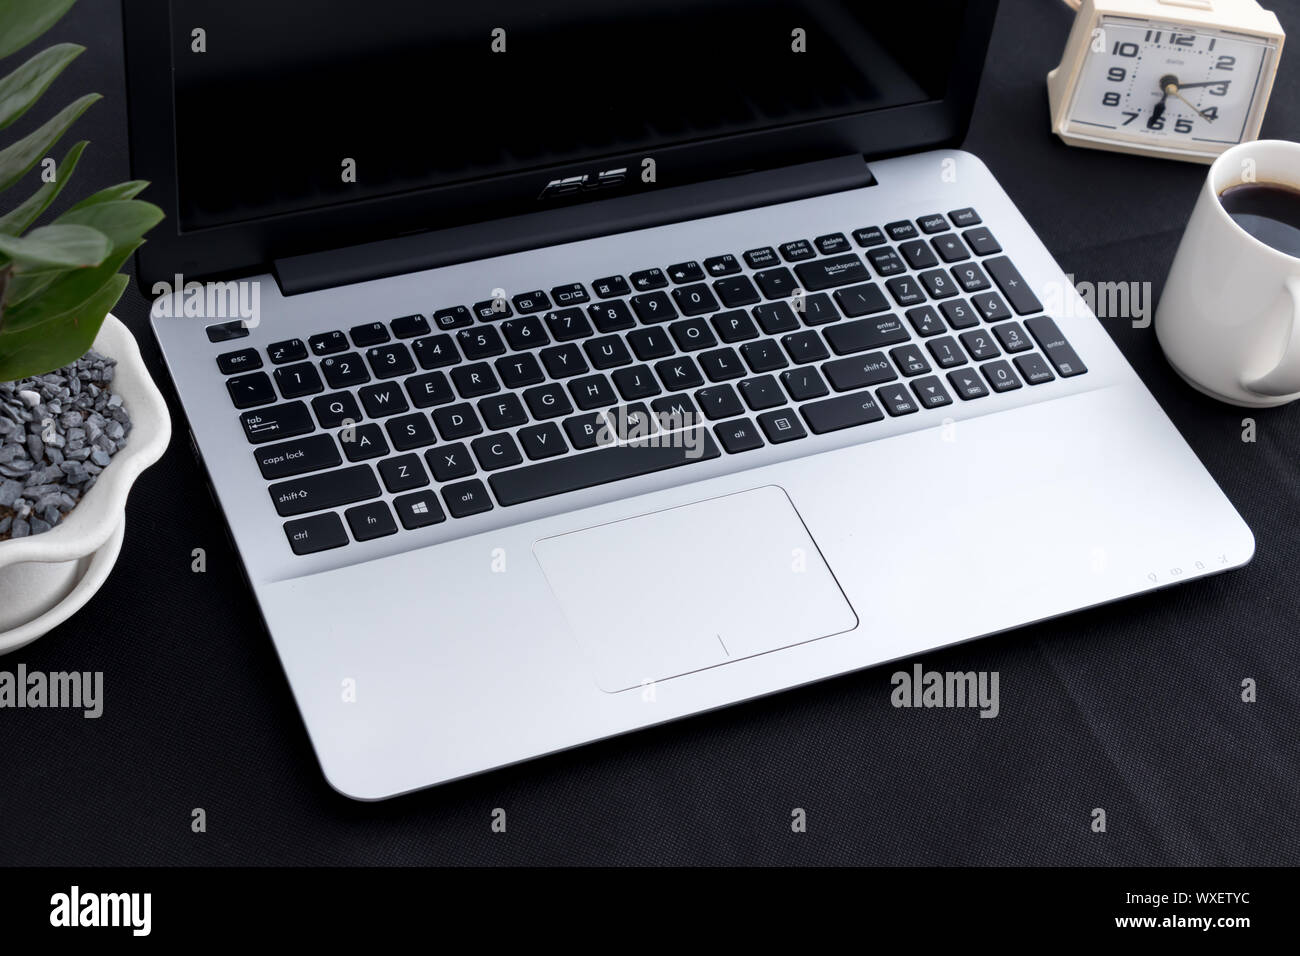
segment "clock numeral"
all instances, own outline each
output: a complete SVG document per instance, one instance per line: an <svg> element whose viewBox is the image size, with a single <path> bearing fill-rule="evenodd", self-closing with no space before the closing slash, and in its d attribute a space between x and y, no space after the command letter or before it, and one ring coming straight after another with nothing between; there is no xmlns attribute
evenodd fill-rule
<svg viewBox="0 0 1300 956"><path fill-rule="evenodd" d="M1164 129L1165 122L1164 117L1153 117L1149 118L1146 125L1148 129L1159 131Z"/></svg>
<svg viewBox="0 0 1300 956"><path fill-rule="evenodd" d="M1129 112L1127 111L1121 114L1127 117L1122 125L1126 126L1130 124L1140 115L1139 112Z"/></svg>
<svg viewBox="0 0 1300 956"><path fill-rule="evenodd" d="M1169 42L1174 45L1187 47L1193 45L1196 37L1192 34L1183 34L1171 33Z"/></svg>
<svg viewBox="0 0 1300 956"><path fill-rule="evenodd" d="M1227 95L1231 81L1223 81L1207 88L1207 91L1210 95L1222 97Z"/></svg>
<svg viewBox="0 0 1300 956"><path fill-rule="evenodd" d="M1125 69L1121 67L1113 67L1108 70L1107 76L1108 80L1115 82L1121 82L1125 80L1127 73Z"/></svg>
<svg viewBox="0 0 1300 956"><path fill-rule="evenodd" d="M1120 93L1113 91L1104 94L1102 100L1103 106L1112 107L1120 105L1121 100Z"/></svg>
<svg viewBox="0 0 1300 956"><path fill-rule="evenodd" d="M1138 44L1131 42L1123 42L1117 41L1112 50L1113 54L1129 58L1137 57L1140 50Z"/></svg>
<svg viewBox="0 0 1300 956"><path fill-rule="evenodd" d="M1147 30L1145 34L1144 41L1148 43L1153 43L1158 44L1162 35L1162 31L1155 31Z"/></svg>
<svg viewBox="0 0 1300 956"><path fill-rule="evenodd" d="M1214 68L1227 71L1233 71L1235 64L1235 57L1228 55L1220 55L1216 63Z"/></svg>
<svg viewBox="0 0 1300 956"><path fill-rule="evenodd" d="M1176 120L1175 127L1176 132L1185 134L1193 132L1193 124L1191 120L1185 117L1181 117Z"/></svg>
<svg viewBox="0 0 1300 956"><path fill-rule="evenodd" d="M1210 107L1201 111L1201 115L1208 120L1214 120L1218 118L1218 107Z"/></svg>

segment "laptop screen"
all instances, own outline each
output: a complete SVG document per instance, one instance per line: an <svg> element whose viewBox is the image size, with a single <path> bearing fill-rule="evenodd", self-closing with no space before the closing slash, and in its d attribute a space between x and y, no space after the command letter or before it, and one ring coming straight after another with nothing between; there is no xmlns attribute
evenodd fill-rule
<svg viewBox="0 0 1300 956"><path fill-rule="evenodd" d="M632 184L658 171L646 163L676 146L942 99L946 94L966 0L635 0L429 2L425 0L317 0L172 0L171 21L178 227L184 232L537 170L567 168L558 180L539 177L541 200L588 192L602 185L602 158L622 157L617 167Z"/></svg>

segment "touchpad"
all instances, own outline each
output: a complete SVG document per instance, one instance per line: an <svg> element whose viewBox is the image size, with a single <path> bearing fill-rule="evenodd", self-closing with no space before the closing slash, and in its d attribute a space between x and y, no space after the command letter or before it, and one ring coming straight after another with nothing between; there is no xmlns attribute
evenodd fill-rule
<svg viewBox="0 0 1300 956"><path fill-rule="evenodd" d="M538 540L533 550L574 632L591 659L599 687L612 693L850 630L858 621L785 491L773 485L747 491Z"/></svg>

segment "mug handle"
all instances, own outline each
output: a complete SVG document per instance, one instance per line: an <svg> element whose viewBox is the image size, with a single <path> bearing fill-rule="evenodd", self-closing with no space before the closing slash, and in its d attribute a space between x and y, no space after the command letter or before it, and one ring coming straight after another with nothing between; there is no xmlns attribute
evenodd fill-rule
<svg viewBox="0 0 1300 956"><path fill-rule="evenodd" d="M1291 303L1291 318L1288 344L1278 365L1271 371L1251 381L1243 383L1246 388L1259 394L1271 396L1284 396L1300 393L1300 277L1292 276L1285 281L1285 287L1290 296Z"/></svg>

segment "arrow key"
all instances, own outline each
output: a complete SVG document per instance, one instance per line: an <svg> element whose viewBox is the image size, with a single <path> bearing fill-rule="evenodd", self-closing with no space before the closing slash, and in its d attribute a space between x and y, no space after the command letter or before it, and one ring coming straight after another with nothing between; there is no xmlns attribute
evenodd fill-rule
<svg viewBox="0 0 1300 956"><path fill-rule="evenodd" d="M913 413L919 410L919 406L912 398L905 387L901 383L893 386L880 387L876 391L876 395L881 405L888 411L890 415L895 417Z"/></svg>
<svg viewBox="0 0 1300 956"><path fill-rule="evenodd" d="M948 372L947 377L953 388L963 400L971 400L986 396L990 393L979 377L977 373L970 369L961 369Z"/></svg>
<svg viewBox="0 0 1300 956"><path fill-rule="evenodd" d="M922 405L927 408L937 408L951 404L952 400L937 376L929 376L912 382L912 388Z"/></svg>

